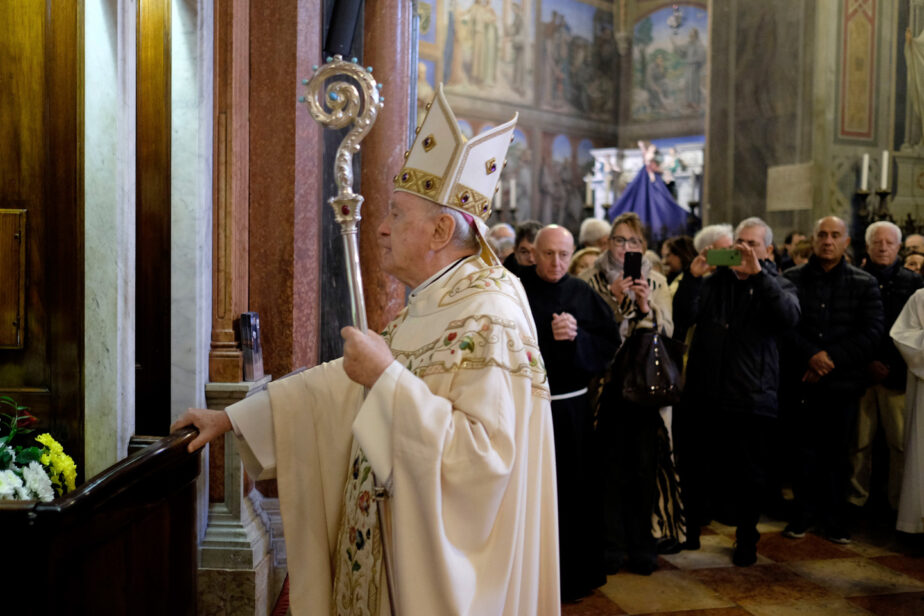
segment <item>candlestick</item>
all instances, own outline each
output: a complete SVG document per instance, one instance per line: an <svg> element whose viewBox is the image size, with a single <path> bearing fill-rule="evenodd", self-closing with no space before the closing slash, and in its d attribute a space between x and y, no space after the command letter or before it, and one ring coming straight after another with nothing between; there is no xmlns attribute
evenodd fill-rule
<svg viewBox="0 0 924 616"><path fill-rule="evenodd" d="M593 201L591 180L585 180L585 205L592 205Z"/></svg>
<svg viewBox="0 0 924 616"><path fill-rule="evenodd" d="M887 190L888 186L888 176L889 154L887 150L883 150L882 155L882 161L881 184L881 190L883 191Z"/></svg>
<svg viewBox="0 0 924 616"><path fill-rule="evenodd" d="M502 210L502 195L501 197L502 190L496 190L494 198L494 211L500 213Z"/></svg>
<svg viewBox="0 0 924 616"><path fill-rule="evenodd" d="M516 194L516 179L511 178L509 182L509 188L510 192L509 196L510 200L510 207L511 211L515 211L517 207Z"/></svg>
<svg viewBox="0 0 924 616"><path fill-rule="evenodd" d="M868 190L868 177L869 157L869 153L864 153L862 157L861 177L860 186L860 190L864 192Z"/></svg>

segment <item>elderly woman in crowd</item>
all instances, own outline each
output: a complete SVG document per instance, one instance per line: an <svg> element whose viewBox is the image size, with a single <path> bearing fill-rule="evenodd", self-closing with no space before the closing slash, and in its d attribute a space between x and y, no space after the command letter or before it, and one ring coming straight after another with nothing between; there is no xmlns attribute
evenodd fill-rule
<svg viewBox="0 0 924 616"><path fill-rule="evenodd" d="M685 540L683 519L676 476L671 458L669 429L671 409L644 408L620 398L618 388L606 388L597 409L604 475L613 483L603 487L606 522L606 563L609 574L624 567L635 573L649 575L656 567L658 546L656 540L677 545ZM642 258L641 279L623 276L625 255L630 252L644 253L647 247L644 228L637 214L627 213L617 217L613 222L608 249L581 276L612 308L624 338L630 336L636 328L657 328L669 336L673 329L671 299L664 276L652 270L649 260Z"/></svg>

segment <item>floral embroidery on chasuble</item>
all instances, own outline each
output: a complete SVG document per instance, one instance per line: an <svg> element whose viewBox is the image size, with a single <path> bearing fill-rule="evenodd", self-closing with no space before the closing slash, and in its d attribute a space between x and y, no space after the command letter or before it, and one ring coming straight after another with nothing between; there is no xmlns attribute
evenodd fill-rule
<svg viewBox="0 0 924 616"><path fill-rule="evenodd" d="M374 616L379 613L380 591L384 581L382 566L383 549L378 518L378 502L374 498L374 478L371 465L354 439L350 455L351 463L343 497L343 509L337 541L333 600L331 608L334 615Z"/></svg>
<svg viewBox="0 0 924 616"><path fill-rule="evenodd" d="M488 267L477 257L472 257L418 294L382 332L397 361L417 377L424 379L433 393L451 396L452 374L458 371L497 368L507 371L511 376L531 379L533 396L549 398L545 371L536 338L524 336L513 320L491 314L492 303L513 301L524 314L530 314L524 295L512 281L510 272L500 266ZM351 464L343 495L343 511L338 534L335 568L333 614L374 615L378 613L378 601L385 600L385 576L383 564L383 549L377 515L378 503L373 497L375 487L371 466L354 439L351 454ZM389 478L377 478L380 483Z"/></svg>

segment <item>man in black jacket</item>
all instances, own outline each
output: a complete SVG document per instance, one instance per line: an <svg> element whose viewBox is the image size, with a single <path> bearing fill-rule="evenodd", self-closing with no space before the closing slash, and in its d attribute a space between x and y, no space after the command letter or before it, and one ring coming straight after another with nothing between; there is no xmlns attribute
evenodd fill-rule
<svg viewBox="0 0 924 616"><path fill-rule="evenodd" d="M883 336L867 367L869 385L860 401L856 431L851 443L851 456L852 472L849 501L860 508L865 505L870 493L870 469L873 445L878 426L882 425L889 452L889 466L887 496L889 505L893 510L897 510L904 465L904 437L905 415L904 397L907 366L889 336ZM898 255L902 237L900 228L889 221L877 221L868 226L865 235L868 257L863 269L876 278L882 296L886 332L891 327L910 296L924 284L920 275L904 268Z"/></svg>
<svg viewBox="0 0 924 616"><path fill-rule="evenodd" d="M695 326L687 369L686 390L689 406L685 417L678 415L676 441L688 517L688 542L699 535L699 523L710 517L706 509L708 487L723 476L728 480L720 496L732 503L737 542L733 556L734 565L748 566L756 562L757 526L766 474L767 437L776 418L779 375L778 335L798 324L800 309L792 283L775 276L766 260L772 243L772 231L760 218L742 220L735 232L735 247L742 252L742 265L718 268L711 276L703 277L707 270L706 257L701 254L691 263L689 281L686 276L681 282L689 290L690 315Z"/></svg>
<svg viewBox="0 0 924 616"><path fill-rule="evenodd" d="M787 398L788 429L794 443L797 466L793 480L795 511L783 534L791 538L801 538L812 524L819 524L825 537L837 543L850 543L845 517L847 489L850 472L848 441L856 422L859 398L865 387L866 368L879 344L884 331L883 309L877 282L873 276L847 263L844 254L849 243L846 225L840 218L829 216L817 221L813 230L813 254L807 263L783 273L797 288L802 314L799 325L786 333L786 353L782 378Z"/></svg>

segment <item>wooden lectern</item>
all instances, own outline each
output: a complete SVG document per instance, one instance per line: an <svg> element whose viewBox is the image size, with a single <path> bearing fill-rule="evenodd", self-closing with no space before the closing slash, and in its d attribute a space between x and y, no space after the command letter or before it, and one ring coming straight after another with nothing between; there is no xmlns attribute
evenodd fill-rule
<svg viewBox="0 0 924 616"><path fill-rule="evenodd" d="M0 574L7 584L4 613L11 606L10 614L171 615L196 614L197 539L196 534L196 479L200 471L199 453L189 454L186 449L197 433L194 429L186 429L150 444L107 469L68 494L48 503L32 501L0 501L0 526L3 537L0 553Z"/></svg>

